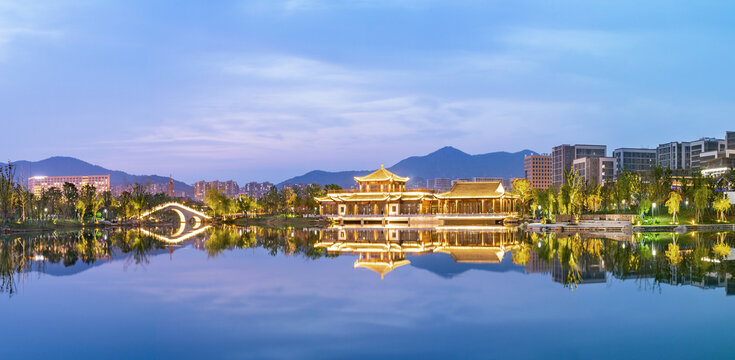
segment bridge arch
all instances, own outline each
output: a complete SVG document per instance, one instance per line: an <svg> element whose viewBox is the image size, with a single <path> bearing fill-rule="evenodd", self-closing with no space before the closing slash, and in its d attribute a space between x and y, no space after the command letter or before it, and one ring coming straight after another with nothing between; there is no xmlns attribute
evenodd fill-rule
<svg viewBox="0 0 735 360"><path fill-rule="evenodd" d="M193 219L195 223L194 228L199 228L203 220L212 218L211 217L201 212L187 206L174 202L163 204L143 213L139 217L139 219L143 219L156 212L168 210L172 210L180 217L180 223L184 224L189 223L189 221Z"/></svg>

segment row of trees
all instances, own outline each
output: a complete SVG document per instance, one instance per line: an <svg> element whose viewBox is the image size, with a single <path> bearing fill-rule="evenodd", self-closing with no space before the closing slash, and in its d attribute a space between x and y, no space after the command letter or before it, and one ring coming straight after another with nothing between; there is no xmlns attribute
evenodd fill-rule
<svg viewBox="0 0 735 360"><path fill-rule="evenodd" d="M317 184L311 184L304 187L296 186L284 186L280 188L274 186L263 196L256 200L248 196L242 195L235 198L230 198L220 191L213 188L208 190L205 195L205 202L214 216L224 216L257 212L262 212L270 214L285 214L289 213L308 214L318 214L318 203L315 198L325 196L329 190L342 190L338 185L330 184L323 187Z"/></svg>
<svg viewBox="0 0 735 360"><path fill-rule="evenodd" d="M671 170L656 167L649 175L645 176L625 171L619 174L615 182L608 182L601 186L586 182L573 168L565 174L565 182L559 187L551 187L547 189L532 189L526 179L517 179L513 181L513 192L520 197L519 208L523 215L532 214L553 222L558 214L571 215L573 222L583 213L630 213L644 215L652 212L658 207L666 206L675 221L682 204L687 208L692 207L696 210L696 220L701 222L704 214L712 210L716 211L718 219L726 221L726 213L730 211L729 199L725 198L723 190L735 183L735 169L720 178L706 177L697 171L688 176L676 178L679 185L675 187Z"/></svg>
<svg viewBox="0 0 735 360"><path fill-rule="evenodd" d="M10 163L0 168L0 212L5 225L9 220L16 221L23 221L39 219L77 219L84 222L89 218L104 218L108 219L117 218L126 219L171 200L165 193L151 194L145 191L145 185L136 184L128 191L122 192L119 196L115 196L109 191L98 191L92 184L86 184L79 188L75 185L67 182L61 188L53 187L45 189L39 194L34 194L15 179L14 165Z"/></svg>

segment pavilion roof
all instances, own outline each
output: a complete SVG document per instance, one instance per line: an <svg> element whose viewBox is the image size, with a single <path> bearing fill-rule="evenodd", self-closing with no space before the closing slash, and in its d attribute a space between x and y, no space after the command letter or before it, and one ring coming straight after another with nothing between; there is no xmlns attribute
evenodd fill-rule
<svg viewBox="0 0 735 360"><path fill-rule="evenodd" d="M407 177L402 177L395 174L385 169L383 165L381 165L381 168L377 170L370 174L360 177L353 177L358 182L383 181L398 182L407 182L411 179Z"/></svg>
<svg viewBox="0 0 735 360"><path fill-rule="evenodd" d="M354 263L354 268L365 268L375 272L381 275L381 279L383 279L384 275L401 266L409 264L410 262L409 260L405 260L391 261L393 260L375 262L371 261L361 261L359 260Z"/></svg>
<svg viewBox="0 0 735 360"><path fill-rule="evenodd" d="M499 198L505 195L507 196L501 182L497 181L489 181L487 182L456 182L453 186L450 191L435 195L441 199L453 199L476 198Z"/></svg>

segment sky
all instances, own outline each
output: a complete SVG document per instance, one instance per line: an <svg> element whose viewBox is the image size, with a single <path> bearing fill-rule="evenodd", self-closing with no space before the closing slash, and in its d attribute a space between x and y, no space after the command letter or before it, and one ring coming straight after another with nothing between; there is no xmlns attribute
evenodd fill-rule
<svg viewBox="0 0 735 360"><path fill-rule="evenodd" d="M734 130L735 60L735 23L731 19L735 2L648 1L644 2L595 1L271 0L233 1L0 1L0 156L5 160L38 160L57 155L72 156L98 165L135 174L169 174L188 183L200 180L281 181L314 169L330 170L373 169L450 145L472 154L529 149L545 154L560 143L606 144L609 152L618 147L652 147L668 141L688 141L707 136L723 138L726 130Z"/></svg>

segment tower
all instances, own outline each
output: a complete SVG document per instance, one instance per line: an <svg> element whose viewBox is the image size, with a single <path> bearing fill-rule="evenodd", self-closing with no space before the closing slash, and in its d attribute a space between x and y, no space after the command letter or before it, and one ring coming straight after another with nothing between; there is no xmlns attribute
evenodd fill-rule
<svg viewBox="0 0 735 360"><path fill-rule="evenodd" d="M174 183L172 179L172 175L170 172L170 175L168 183L168 193L169 197L173 198L173 183Z"/></svg>

